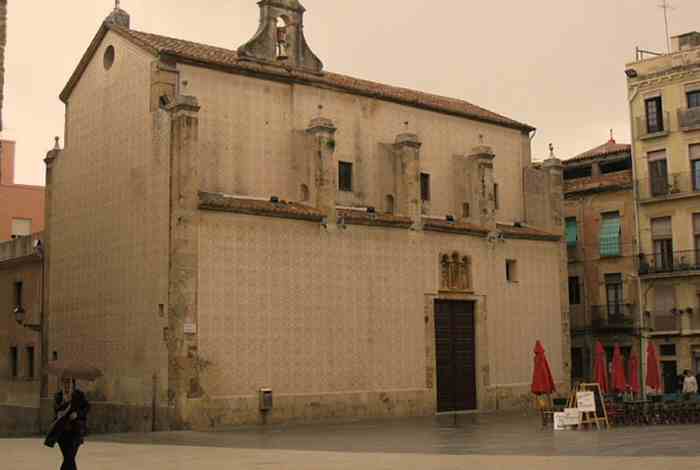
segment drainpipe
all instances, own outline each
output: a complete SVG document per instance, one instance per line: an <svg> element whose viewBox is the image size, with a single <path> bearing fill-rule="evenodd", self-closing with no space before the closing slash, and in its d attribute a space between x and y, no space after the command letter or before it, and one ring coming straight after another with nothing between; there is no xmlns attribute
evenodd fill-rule
<svg viewBox="0 0 700 470"><path fill-rule="evenodd" d="M633 192L635 216L635 221L637 237L635 256L639 259L641 244L640 211L639 198L639 181L637 177L636 138L636 133L635 122L633 112L633 103L639 92L638 85L631 94L628 99L631 135L631 151L633 182ZM645 319L644 314L646 307L645 297L642 293L642 286L641 277L637 271L638 322L639 321L640 362L640 381L642 397L646 400L646 355L647 339L644 326Z"/></svg>

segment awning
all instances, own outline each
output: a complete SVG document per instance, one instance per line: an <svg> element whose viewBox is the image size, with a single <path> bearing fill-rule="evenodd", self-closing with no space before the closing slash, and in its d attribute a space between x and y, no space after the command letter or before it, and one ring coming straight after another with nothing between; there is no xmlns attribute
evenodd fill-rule
<svg viewBox="0 0 700 470"><path fill-rule="evenodd" d="M620 256L621 252L621 227L619 214L614 216L608 216L604 217L601 225L600 238L600 255L603 257Z"/></svg>
<svg viewBox="0 0 700 470"><path fill-rule="evenodd" d="M573 247L577 245L578 239L578 234L577 223L576 219L566 219L566 240L568 246Z"/></svg>

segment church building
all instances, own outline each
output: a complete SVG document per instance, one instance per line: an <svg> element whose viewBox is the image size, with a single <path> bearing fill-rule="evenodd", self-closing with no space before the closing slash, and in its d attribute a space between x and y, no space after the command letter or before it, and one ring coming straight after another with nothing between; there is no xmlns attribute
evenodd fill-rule
<svg viewBox="0 0 700 470"><path fill-rule="evenodd" d="M253 38L235 51L133 30L129 14L117 7L103 23L60 96L66 107L65 148L47 157L47 223L46 236L49 346L52 359L87 361L105 374L95 384L84 384L93 400L98 430L214 429L232 425L385 416L425 416L447 411L512 409L531 406L532 349L537 339L544 343L557 384L564 390L570 377L566 250L562 212L562 164L554 157L535 165L530 157L533 127L466 102L328 72L305 39L304 8L298 0L260 0L260 26Z"/></svg>

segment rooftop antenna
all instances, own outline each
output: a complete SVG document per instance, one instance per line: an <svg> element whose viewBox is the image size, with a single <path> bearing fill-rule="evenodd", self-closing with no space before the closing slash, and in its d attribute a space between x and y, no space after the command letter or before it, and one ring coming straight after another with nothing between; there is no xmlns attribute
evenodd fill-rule
<svg viewBox="0 0 700 470"><path fill-rule="evenodd" d="M669 28L669 17L668 19L669 12L676 9L670 4L668 0L662 0L662 4L658 7L664 10L665 28L665 35L666 39L667 51L670 55L671 51L670 39Z"/></svg>

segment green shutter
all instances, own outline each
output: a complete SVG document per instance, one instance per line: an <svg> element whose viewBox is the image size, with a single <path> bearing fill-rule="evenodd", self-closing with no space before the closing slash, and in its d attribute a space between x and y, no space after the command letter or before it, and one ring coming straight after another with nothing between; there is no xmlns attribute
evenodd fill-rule
<svg viewBox="0 0 700 470"><path fill-rule="evenodd" d="M566 219L566 237L567 245L571 247L576 247L578 240L578 236L577 221L574 219Z"/></svg>
<svg viewBox="0 0 700 470"><path fill-rule="evenodd" d="M619 214L614 216L607 216L603 218L600 235L600 256L603 257L621 256L621 227Z"/></svg>

